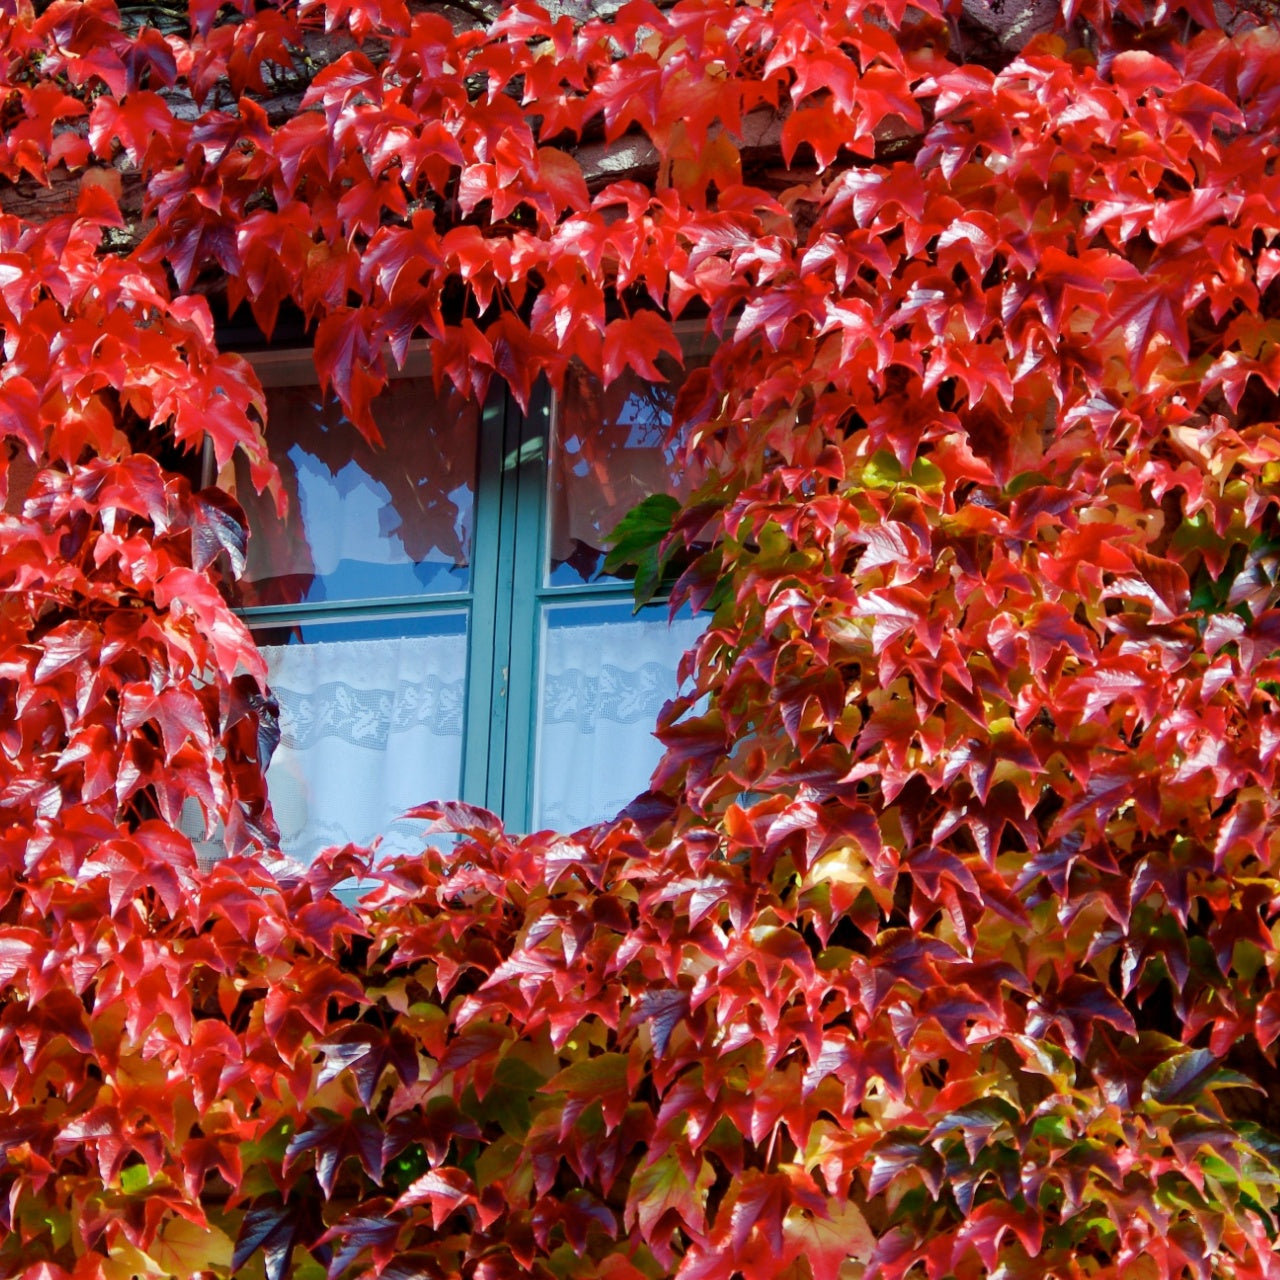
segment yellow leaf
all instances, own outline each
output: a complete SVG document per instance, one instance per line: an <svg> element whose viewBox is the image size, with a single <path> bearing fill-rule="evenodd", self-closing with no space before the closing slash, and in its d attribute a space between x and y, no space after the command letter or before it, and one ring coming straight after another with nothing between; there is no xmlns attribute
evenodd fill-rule
<svg viewBox="0 0 1280 1280"><path fill-rule="evenodd" d="M112 1244L102 1268L103 1280L157 1280L165 1274L153 1259L119 1236Z"/></svg>
<svg viewBox="0 0 1280 1280"><path fill-rule="evenodd" d="M161 1274L173 1276L178 1280L186 1280L196 1272L218 1269L229 1270L233 1253L233 1242L222 1230L212 1225L201 1226L181 1218L174 1218L165 1223L147 1251L159 1266Z"/></svg>
<svg viewBox="0 0 1280 1280"><path fill-rule="evenodd" d="M792 1249L799 1245L800 1254L808 1260L814 1280L858 1280L876 1244L876 1239L860 1210L851 1202L829 1204L830 1217L824 1219L809 1215L794 1207L788 1211L784 1223L784 1234Z"/></svg>

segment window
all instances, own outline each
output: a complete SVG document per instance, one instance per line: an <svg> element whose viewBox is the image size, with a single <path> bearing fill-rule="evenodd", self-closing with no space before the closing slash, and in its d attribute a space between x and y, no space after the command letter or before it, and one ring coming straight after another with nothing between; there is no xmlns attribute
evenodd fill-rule
<svg viewBox="0 0 1280 1280"><path fill-rule="evenodd" d="M385 449L369 448L334 404L323 403L307 352L253 357L268 396L270 451L283 476L291 511L283 523L234 463L218 480L241 498L252 532L247 569L234 600L262 648L281 709L282 740L267 775L284 851L304 861L329 844L383 837L386 851L417 848L417 832L395 815L424 800L458 797L492 808L514 829L573 828L613 815L645 787L662 749L651 734L660 708L676 691L678 662L703 625L688 616L669 624L665 602L633 613L631 583L604 572L605 538L628 509L654 491L684 492L692 482L678 475L668 431L673 391L632 377L603 389L585 373L571 375L559 400L543 397L526 417L499 394L480 407L436 394L424 362L411 361L374 406Z"/></svg>

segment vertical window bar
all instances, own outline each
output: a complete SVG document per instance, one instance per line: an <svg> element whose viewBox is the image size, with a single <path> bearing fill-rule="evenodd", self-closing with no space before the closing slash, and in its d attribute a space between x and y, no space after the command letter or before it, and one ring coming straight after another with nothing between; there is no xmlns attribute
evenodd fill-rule
<svg viewBox="0 0 1280 1280"><path fill-rule="evenodd" d="M481 421L473 544L473 592L468 661L467 702L464 729L463 799L493 809L501 802L502 754L493 748L502 741L507 710L500 681L510 643L509 599L511 590L509 546L512 520L506 512L511 500L503 495L508 483L504 468L512 430L509 397L503 388L494 387L487 398Z"/></svg>
<svg viewBox="0 0 1280 1280"><path fill-rule="evenodd" d="M516 586L512 596L512 638L507 735L507 770L501 815L512 830L528 831L530 822L534 755L539 634L539 605L537 588L542 578L544 555L544 516L552 395L547 383L539 381L520 432L518 482L516 501L516 552L513 565Z"/></svg>

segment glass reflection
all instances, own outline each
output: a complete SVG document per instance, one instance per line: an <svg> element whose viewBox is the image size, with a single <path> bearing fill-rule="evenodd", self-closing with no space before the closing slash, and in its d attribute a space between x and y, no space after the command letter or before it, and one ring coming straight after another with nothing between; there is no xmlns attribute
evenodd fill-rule
<svg viewBox="0 0 1280 1280"><path fill-rule="evenodd" d="M386 445L377 449L367 444L333 399L324 400L315 385L268 387L268 449L280 471L290 507L286 518L277 518L270 497L253 493L242 459L233 460L234 475L219 478L242 501L252 530L246 574L237 585L234 603L239 606L407 597L465 590L468 586L477 456L478 409L436 396L430 378L395 378L375 404L375 417Z"/></svg>
<svg viewBox="0 0 1280 1280"><path fill-rule="evenodd" d="M684 438L671 434L672 411L683 374L678 364L664 356L658 362L668 381L654 385L630 371L607 388L580 367L571 367L556 406L551 447L548 509L549 552L548 586L564 586L618 579L602 572L608 537L628 510L653 493L667 492L684 499L695 483L682 465Z"/></svg>

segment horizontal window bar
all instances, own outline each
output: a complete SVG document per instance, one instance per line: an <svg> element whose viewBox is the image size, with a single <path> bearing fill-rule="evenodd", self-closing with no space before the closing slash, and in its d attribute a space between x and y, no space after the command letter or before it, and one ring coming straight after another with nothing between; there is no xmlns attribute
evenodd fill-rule
<svg viewBox="0 0 1280 1280"><path fill-rule="evenodd" d="M471 592L452 592L429 596L349 601L304 602L290 605L254 606L237 610L237 615L248 625L282 624L295 621L315 621L330 617L355 619L360 617L417 616L423 614L456 610L471 603Z"/></svg>
<svg viewBox="0 0 1280 1280"><path fill-rule="evenodd" d="M594 582L559 585L543 585L536 588L537 595L541 598L549 598L572 597L586 595L603 595L632 596L634 592L634 584L628 580L618 581Z"/></svg>

